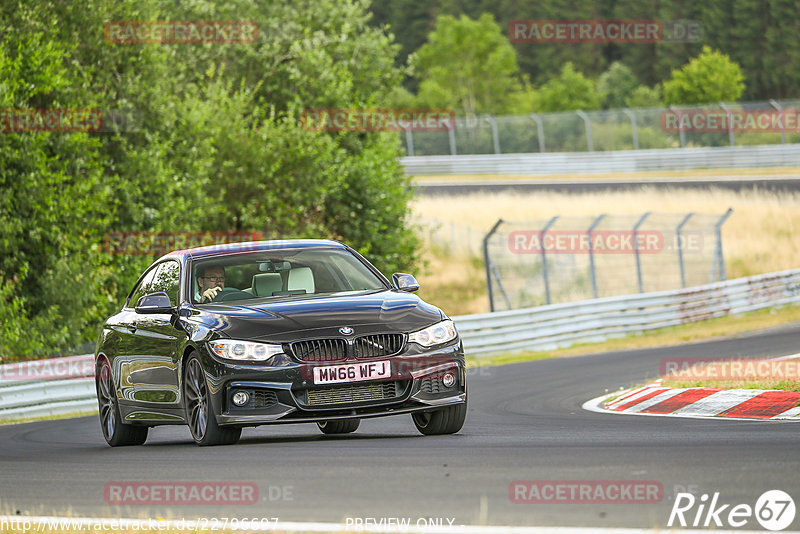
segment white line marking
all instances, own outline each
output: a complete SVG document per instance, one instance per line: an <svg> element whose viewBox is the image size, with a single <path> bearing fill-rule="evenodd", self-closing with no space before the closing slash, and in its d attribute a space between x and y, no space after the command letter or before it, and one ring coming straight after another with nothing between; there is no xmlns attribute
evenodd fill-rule
<svg viewBox="0 0 800 534"><path fill-rule="evenodd" d="M262 532L267 531L290 532L364 532L387 533L486 534L654 534L672 530L665 527L641 528L553 527L518 526L489 526L467 525L438 526L362 525L348 525L342 523L282 522L271 522L267 528L262 525L252 528L241 528L241 524L236 528L228 524L225 530L244 532ZM67 517L47 516L0 516L0 523L24 525L27 520L34 527L41 524L45 527L62 524L69 524L73 530L92 529L99 525L107 532L112 526L120 530L134 529L143 525L150 525L149 531L165 532L169 529L187 528L187 521L113 518ZM761 531L746 531L738 530L713 530L718 534L747 534ZM708 534L709 530L681 529L677 530L682 534Z"/></svg>

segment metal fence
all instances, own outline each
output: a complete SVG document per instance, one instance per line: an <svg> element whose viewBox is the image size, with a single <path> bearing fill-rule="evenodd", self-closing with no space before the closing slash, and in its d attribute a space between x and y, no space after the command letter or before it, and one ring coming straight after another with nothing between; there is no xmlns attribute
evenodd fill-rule
<svg viewBox="0 0 800 534"><path fill-rule="evenodd" d="M606 339L640 333L645 331L790 304L800 304L800 269L758 275L683 289L613 297L492 313L453 317L463 339L466 353L477 356L522 350L541 351L567 347L579 343L600 342Z"/></svg>
<svg viewBox="0 0 800 534"><path fill-rule="evenodd" d="M691 147L715 147L799 143L800 137L796 121L800 100L771 100L766 102L720 103L713 105L660 108L645 108L529 114L525 115L465 117L457 118L453 129L437 132L408 130L399 134L407 156L610 151ZM714 121L703 121L702 129L679 121L678 128L672 128L665 116L692 117L698 115L713 114ZM764 120L747 123L747 116L760 113ZM741 117L742 121L731 120L735 117Z"/></svg>
<svg viewBox="0 0 800 534"><path fill-rule="evenodd" d="M522 222L498 221L482 241L487 287L491 311L517 309L548 304L688 287L726 279L722 248L721 227L733 210L729 210L722 216L696 213L674 214L644 213L640 215L601 215L590 217L560 217Z"/></svg>
<svg viewBox="0 0 800 534"><path fill-rule="evenodd" d="M89 354L78 356L41 360L24 361L15 363L0 365L0 420L23 419L81 413L89 413L97 411L98 407L93 376L94 372L94 355Z"/></svg>
<svg viewBox="0 0 800 534"><path fill-rule="evenodd" d="M800 144L752 146L659 149L577 153L573 152L516 154L497 154L446 156L417 156L400 158L407 175L426 175L449 174L462 175L479 174L502 175L521 175L584 174L662 171L681 171L697 169L749 169L767 167L800 167Z"/></svg>

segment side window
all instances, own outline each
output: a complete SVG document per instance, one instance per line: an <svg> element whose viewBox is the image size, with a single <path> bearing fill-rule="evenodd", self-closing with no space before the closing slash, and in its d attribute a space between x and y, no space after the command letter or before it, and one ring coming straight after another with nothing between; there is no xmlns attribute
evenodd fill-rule
<svg viewBox="0 0 800 534"><path fill-rule="evenodd" d="M135 307L140 298L149 292L146 288L149 288L155 275L157 268L151 268L141 280L132 293L127 305L127 306L131 308Z"/></svg>
<svg viewBox="0 0 800 534"><path fill-rule="evenodd" d="M166 292L169 297L172 306L176 306L178 302L178 293L180 282L180 265L175 261L166 261L158 266L157 270L153 279L149 285L149 289L144 294L161 291Z"/></svg>

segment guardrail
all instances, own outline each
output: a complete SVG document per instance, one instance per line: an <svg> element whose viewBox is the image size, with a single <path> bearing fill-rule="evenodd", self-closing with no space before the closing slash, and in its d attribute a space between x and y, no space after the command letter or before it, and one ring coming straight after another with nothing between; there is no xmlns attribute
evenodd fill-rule
<svg viewBox="0 0 800 534"><path fill-rule="evenodd" d="M520 175L587 174L628 172L777 167L800 167L800 144L724 147L680 148L591 152L576 152L427 156L407 156L400 159L407 175L468 174Z"/></svg>
<svg viewBox="0 0 800 534"><path fill-rule="evenodd" d="M595 342L634 333L771 307L800 303L800 269L796 269L731 280L678 290L657 292L550 305L526 309L454 317L468 354L478 356L514 350L550 350L584 342ZM0 365L0 420L92 412L98 410L93 375L93 354L72 357L31 361Z"/></svg>
<svg viewBox="0 0 800 534"><path fill-rule="evenodd" d="M800 303L800 269L796 269L741 278L682 289L603 298L485 314L457 316L453 318L463 339L467 354L478 356L516 350L552 350L569 346L577 343L596 342L655 329L783 305Z"/></svg>
<svg viewBox="0 0 800 534"><path fill-rule="evenodd" d="M34 418L96 411L98 407L95 389L94 372L94 356L90 354L70 357L28 361L0 365L0 420Z"/></svg>

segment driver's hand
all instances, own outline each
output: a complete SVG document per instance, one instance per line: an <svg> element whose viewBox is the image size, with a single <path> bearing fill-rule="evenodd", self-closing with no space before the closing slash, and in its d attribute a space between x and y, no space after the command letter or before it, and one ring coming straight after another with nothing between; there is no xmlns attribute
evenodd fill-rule
<svg viewBox="0 0 800 534"><path fill-rule="evenodd" d="M217 293L222 291L221 287L217 286L217 287L210 288L204 291L201 296L203 302L208 302L213 300L217 295Z"/></svg>

